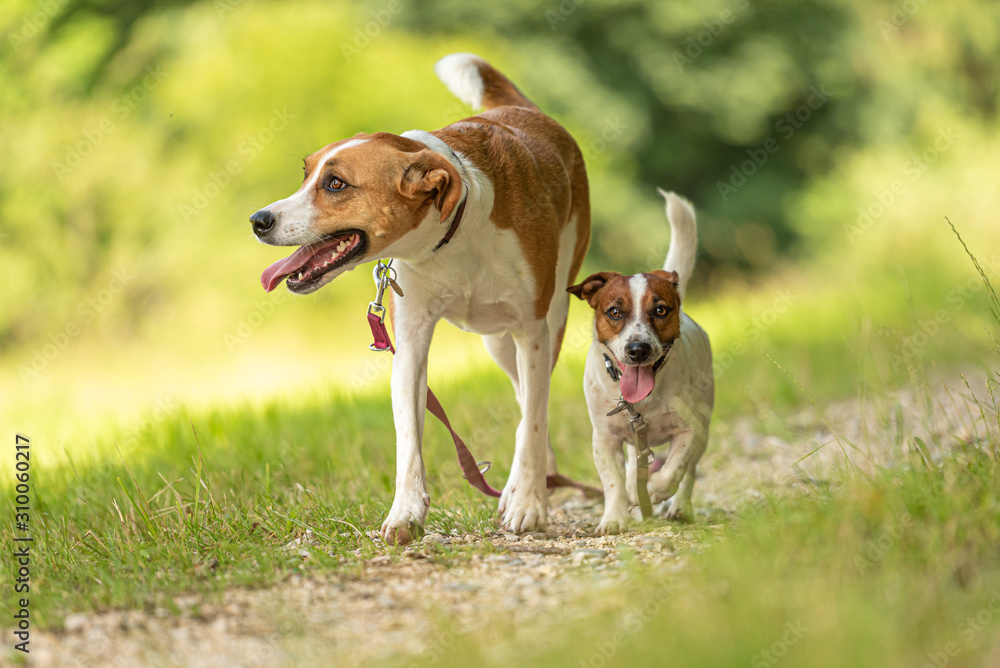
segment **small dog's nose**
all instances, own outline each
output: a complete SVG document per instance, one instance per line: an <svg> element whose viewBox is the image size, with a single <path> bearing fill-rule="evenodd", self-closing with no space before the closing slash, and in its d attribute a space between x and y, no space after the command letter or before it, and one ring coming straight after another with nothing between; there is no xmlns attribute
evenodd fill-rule
<svg viewBox="0 0 1000 668"><path fill-rule="evenodd" d="M627 344L626 351L629 360L637 364L641 364L647 360L652 351L652 346L647 342L632 342Z"/></svg>
<svg viewBox="0 0 1000 668"><path fill-rule="evenodd" d="M263 209L258 211L250 217L253 230L258 236L266 233L274 227L276 221L275 217L269 209Z"/></svg>

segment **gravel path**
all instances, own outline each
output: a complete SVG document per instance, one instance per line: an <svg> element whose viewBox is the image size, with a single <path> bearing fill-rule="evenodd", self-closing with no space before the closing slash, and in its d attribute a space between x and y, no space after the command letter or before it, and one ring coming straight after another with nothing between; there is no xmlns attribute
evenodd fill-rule
<svg viewBox="0 0 1000 668"><path fill-rule="evenodd" d="M844 453L861 469L894 464L906 454L897 444L918 435L930 444L935 433L962 435L962 420L947 392L937 392L931 409L906 394L891 399L897 410L886 411L874 403L845 402L827 407L822 416L812 409L783 420L767 414L717 426L700 469L694 497L699 531L675 523L610 538L593 534L603 506L564 489L552 496L548 532L517 536L500 532L487 538L494 548L485 550L481 536L432 534L400 553L390 550L361 564L353 573L307 578L293 576L278 586L261 590L233 589L216 596L177 596L181 615L118 611L97 615L71 614L63 631L33 633L31 659L36 667L99 666L111 668L149 666L238 667L310 665L379 665L388 658L431 657L451 646L462 633L502 617L516 620L518 634L543 633L539 620L555 611L564 621L582 594L595 588L614 588L624 578L628 559L657 564L664 578L686 567L698 552L697 536L709 536L723 519L775 488L813 489L826 485L833 469L842 467ZM831 443L799 465L794 463L821 444L834 440L835 434L856 447ZM320 549L307 540L294 549ZM472 556L456 557L465 548Z"/></svg>

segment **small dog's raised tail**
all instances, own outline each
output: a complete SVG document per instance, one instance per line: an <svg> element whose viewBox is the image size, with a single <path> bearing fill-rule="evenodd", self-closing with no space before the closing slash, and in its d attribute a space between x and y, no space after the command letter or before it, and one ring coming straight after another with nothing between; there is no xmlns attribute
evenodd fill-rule
<svg viewBox="0 0 1000 668"><path fill-rule="evenodd" d="M664 270L677 272L679 278L677 291L683 301L687 283L694 269L698 247L696 218L693 206L685 199L673 193L657 188L658 192L666 200L666 214L671 227L671 236L669 248L663 267Z"/></svg>
<svg viewBox="0 0 1000 668"><path fill-rule="evenodd" d="M487 110L506 105L537 108L509 79L481 58L471 53L456 53L444 57L435 64L435 72L439 78L456 97L476 110L483 109Z"/></svg>

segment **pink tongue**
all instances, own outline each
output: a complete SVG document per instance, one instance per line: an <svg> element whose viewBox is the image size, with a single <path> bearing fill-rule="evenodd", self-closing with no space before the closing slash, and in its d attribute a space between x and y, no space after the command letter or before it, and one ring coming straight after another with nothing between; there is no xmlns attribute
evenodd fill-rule
<svg viewBox="0 0 1000 668"><path fill-rule="evenodd" d="M301 247L289 257L278 261L269 266L261 275L261 282L266 292L270 292L284 279L298 269L303 266L316 250L316 246L312 245L307 245Z"/></svg>
<svg viewBox="0 0 1000 668"><path fill-rule="evenodd" d="M629 403L636 403L647 397L654 388L654 377L652 365L642 366L634 366L624 365L620 379L620 389L623 399Z"/></svg>

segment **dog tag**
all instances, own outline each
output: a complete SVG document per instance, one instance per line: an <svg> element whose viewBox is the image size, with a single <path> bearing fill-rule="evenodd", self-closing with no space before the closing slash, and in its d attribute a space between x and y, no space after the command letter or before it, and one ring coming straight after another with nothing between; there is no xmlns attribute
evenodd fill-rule
<svg viewBox="0 0 1000 668"><path fill-rule="evenodd" d="M403 297L404 293L398 284L392 276L388 276L388 280L390 285L393 290L398 296Z"/></svg>

